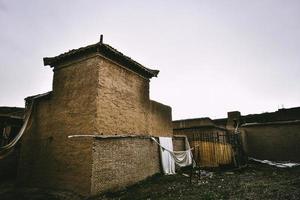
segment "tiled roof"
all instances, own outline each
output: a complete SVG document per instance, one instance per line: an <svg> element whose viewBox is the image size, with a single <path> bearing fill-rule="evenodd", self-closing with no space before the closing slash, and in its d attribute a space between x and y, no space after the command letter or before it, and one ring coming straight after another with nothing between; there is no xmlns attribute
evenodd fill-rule
<svg viewBox="0 0 300 200"><path fill-rule="evenodd" d="M292 107L294 108L279 109L278 111L272 112L267 113L255 114L246 115L241 117L243 123L265 123L272 122L287 121L300 120L300 107Z"/></svg>
<svg viewBox="0 0 300 200"><path fill-rule="evenodd" d="M59 55L55 57L46 57L42 60L44 60L44 65L49 65L52 67L54 67L60 64L77 59L81 58L81 57L89 55L93 53L98 53L111 60L130 70L135 72L147 78L157 77L157 76L159 72L160 71L147 68L135 61L129 57L123 54L109 45L105 44L100 41L98 43L77 49L74 49L67 52Z"/></svg>

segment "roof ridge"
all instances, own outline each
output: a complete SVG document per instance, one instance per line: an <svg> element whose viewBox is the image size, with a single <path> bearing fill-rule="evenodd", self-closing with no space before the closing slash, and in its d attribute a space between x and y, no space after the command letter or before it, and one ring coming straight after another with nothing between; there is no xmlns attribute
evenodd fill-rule
<svg viewBox="0 0 300 200"><path fill-rule="evenodd" d="M87 54L96 52L108 58L129 69L147 78L157 77L159 70L154 70L146 67L129 57L124 54L111 46L110 45L99 42L97 43L76 49L73 49L54 57L45 57L43 58L44 62L44 65L49 65L52 67L54 67L63 62L67 60L73 59Z"/></svg>

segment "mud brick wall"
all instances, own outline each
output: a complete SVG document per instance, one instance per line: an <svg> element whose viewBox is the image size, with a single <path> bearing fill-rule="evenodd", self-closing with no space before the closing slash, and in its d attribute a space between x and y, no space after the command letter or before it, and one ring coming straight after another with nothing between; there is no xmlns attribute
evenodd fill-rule
<svg viewBox="0 0 300 200"><path fill-rule="evenodd" d="M257 125L242 127L242 134L243 134L245 150L249 157L254 157L254 158L271 160L276 161L289 161L300 162L300 122L296 123L274 124Z"/></svg>
<svg viewBox="0 0 300 200"><path fill-rule="evenodd" d="M159 172L159 160L158 147L147 140L132 140L134 139L93 141L93 139L84 138L68 139L67 136L80 134L117 135L141 135L172 136L171 117L171 108L158 103L151 103L149 96L149 80L114 63L97 54L78 60L69 61L54 67L53 90L47 99L42 98L35 101L35 111L31 120L32 125L23 138L22 145L18 181L21 185L71 190L83 195L95 194L109 189L120 188L134 183ZM111 157L106 158L102 151L111 152ZM114 178L107 178L107 174L113 175ZM131 160L123 160L129 156Z"/></svg>
<svg viewBox="0 0 300 200"><path fill-rule="evenodd" d="M150 101L149 96L149 80L144 78L137 74L127 70L106 59L99 57L100 68L98 66L99 79L97 87L97 102L96 131L98 133L106 135L125 134L144 135L148 134L156 136L172 136L172 112L171 107L164 105L154 101Z"/></svg>
<svg viewBox="0 0 300 200"><path fill-rule="evenodd" d="M97 62L101 65L98 67L99 79L97 87L97 103L96 128L96 132L105 135L125 134L143 135L166 136L172 136L172 126L171 122L172 118L171 113L172 112L170 107L154 101L150 101L149 96L149 80L144 78L139 75L121 67L106 59L99 57Z"/></svg>
<svg viewBox="0 0 300 200"><path fill-rule="evenodd" d="M94 67L97 63L95 58L76 63L71 66L64 66L59 70L55 71L53 83L53 93L49 99L44 99L36 100L30 129L26 132L22 140L22 144L18 180L19 184L30 186L46 187L58 189L66 189L75 191L86 195L90 193L90 182L92 163L92 140L85 140L75 141L67 138L68 135L90 133L95 130L94 121L96 110L95 102L96 88L91 86L97 81L97 77L94 72Z"/></svg>
<svg viewBox="0 0 300 200"><path fill-rule="evenodd" d="M91 193L96 194L103 191L120 189L133 184L155 174L160 172L159 148L157 144L150 140L150 138L110 138L106 139L95 139L93 145L93 155L92 186Z"/></svg>
<svg viewBox="0 0 300 200"><path fill-rule="evenodd" d="M171 137L173 136L172 119L172 111L171 107L164 105L155 101L150 101L150 134L156 136L160 136Z"/></svg>
<svg viewBox="0 0 300 200"><path fill-rule="evenodd" d="M96 126L96 132L106 135L125 134L135 134L144 135L148 133L149 125L149 110L150 106L149 95L149 80L144 78L109 61L103 58L99 57L98 62L101 66L97 69L99 80L96 82L97 86L97 96L96 100L97 104Z"/></svg>

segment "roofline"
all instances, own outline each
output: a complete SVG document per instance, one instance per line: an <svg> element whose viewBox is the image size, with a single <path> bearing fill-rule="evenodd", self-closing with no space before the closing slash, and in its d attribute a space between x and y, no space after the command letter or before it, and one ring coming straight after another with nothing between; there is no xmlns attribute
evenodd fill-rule
<svg viewBox="0 0 300 200"><path fill-rule="evenodd" d="M45 93L44 93L31 96L29 96L25 98L25 101L28 101L34 99L40 99L41 98L50 96L52 93L52 91L50 91Z"/></svg>
<svg viewBox="0 0 300 200"><path fill-rule="evenodd" d="M192 118L184 119L174 120L171 122L177 122L188 121L201 120L207 119L205 120L209 119L207 120L212 120L212 119L208 117L205 117L201 118Z"/></svg>
<svg viewBox="0 0 300 200"><path fill-rule="evenodd" d="M173 128L173 130L181 130L190 129L205 128L214 128L226 131L228 129L219 126L213 125L201 125L203 126L199 125L197 127L197 125L195 126L186 127L178 128Z"/></svg>
<svg viewBox="0 0 300 200"><path fill-rule="evenodd" d="M63 63L74 60L74 59L78 59L84 56L91 55L89 54L97 53L104 57L114 61L115 62L147 78L157 77L159 70L155 70L144 67L144 66L130 58L107 44L101 43L103 42L98 42L98 43L90 45L76 49L71 50L68 52L59 55L54 57L43 57L44 65L48 65L55 68L57 66Z"/></svg>
<svg viewBox="0 0 300 200"><path fill-rule="evenodd" d="M246 123L241 125L241 127L246 127L255 126L270 125L280 125L284 124L282 125L287 124L296 124L300 123L300 120L290 120L288 121L278 121L272 122L256 123Z"/></svg>

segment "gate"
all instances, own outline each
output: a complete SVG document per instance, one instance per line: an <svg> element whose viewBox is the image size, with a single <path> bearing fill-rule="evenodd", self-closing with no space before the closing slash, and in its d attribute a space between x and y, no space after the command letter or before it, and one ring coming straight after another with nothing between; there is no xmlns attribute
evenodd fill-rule
<svg viewBox="0 0 300 200"><path fill-rule="evenodd" d="M225 166L238 167L245 164L245 157L243 152L240 134L238 133L231 134L227 132L199 132L191 134L188 138L192 148L193 148L193 153L194 159L199 167L220 167Z"/></svg>

